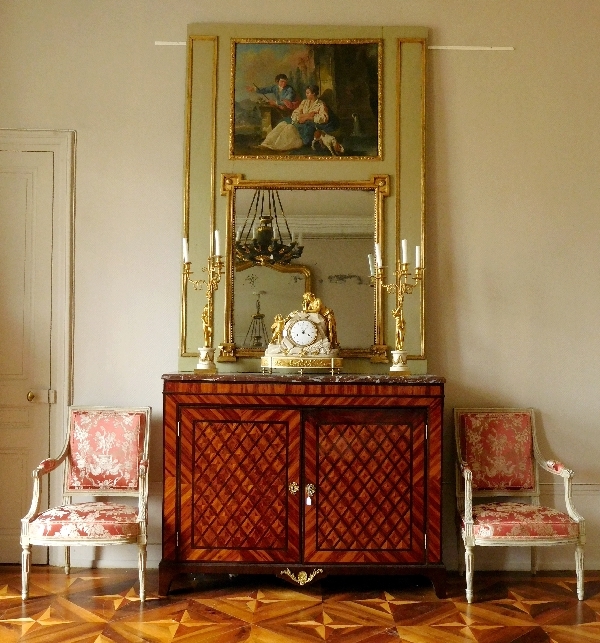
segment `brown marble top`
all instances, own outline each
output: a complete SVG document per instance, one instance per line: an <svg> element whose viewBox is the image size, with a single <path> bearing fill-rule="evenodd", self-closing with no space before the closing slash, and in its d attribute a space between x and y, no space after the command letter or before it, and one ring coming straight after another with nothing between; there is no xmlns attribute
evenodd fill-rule
<svg viewBox="0 0 600 643"><path fill-rule="evenodd" d="M191 372L180 372L163 374L162 379L172 381L252 382L308 383L313 382L340 383L390 384L403 385L426 384L441 384L445 382L445 378L428 374L404 376L393 376L386 374L369 374L361 373L353 374L347 373L341 374L305 373L301 375L297 373L229 373L203 374Z"/></svg>

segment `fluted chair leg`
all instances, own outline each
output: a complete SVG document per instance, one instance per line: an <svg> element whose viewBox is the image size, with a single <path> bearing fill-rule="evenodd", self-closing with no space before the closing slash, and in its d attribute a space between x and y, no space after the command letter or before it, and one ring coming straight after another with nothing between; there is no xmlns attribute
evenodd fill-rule
<svg viewBox="0 0 600 643"><path fill-rule="evenodd" d="M531 548L531 572L534 576L537 573L538 569L538 564L537 549L534 545Z"/></svg>
<svg viewBox="0 0 600 643"><path fill-rule="evenodd" d="M147 549L145 544L139 544L139 552L138 556L139 560L139 582L140 588L139 593L141 602L145 602L145 581L146 569L147 553Z"/></svg>
<svg viewBox="0 0 600 643"><path fill-rule="evenodd" d="M474 561L473 546L465 546L465 565L466 587L466 598L468 603L472 603L473 599L473 583Z"/></svg>
<svg viewBox="0 0 600 643"><path fill-rule="evenodd" d="M65 550L65 556L64 571L67 576L70 572L70 547L66 545Z"/></svg>
<svg viewBox="0 0 600 643"><path fill-rule="evenodd" d="M455 525L457 537L457 551L458 555L457 566L457 570L460 576L464 573L464 566L463 562L464 558L464 539L462 529L462 525L461 514L457 512L455 515Z"/></svg>
<svg viewBox="0 0 600 643"><path fill-rule="evenodd" d="M29 595L29 577L30 569L31 549L31 545L24 545L22 552L22 600L26 600Z"/></svg>
<svg viewBox="0 0 600 643"><path fill-rule="evenodd" d="M584 547L581 545L577 545L575 555L576 568L577 584L577 593L579 601L584 599Z"/></svg>
<svg viewBox="0 0 600 643"><path fill-rule="evenodd" d="M457 541L458 555L457 569L458 573L462 576L465 572L465 567L464 563L466 550L465 550L464 541L460 532L459 532Z"/></svg>

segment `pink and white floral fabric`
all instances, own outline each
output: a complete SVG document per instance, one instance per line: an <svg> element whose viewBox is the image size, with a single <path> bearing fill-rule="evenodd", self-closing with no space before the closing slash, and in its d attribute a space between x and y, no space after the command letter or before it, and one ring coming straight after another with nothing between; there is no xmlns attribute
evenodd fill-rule
<svg viewBox="0 0 600 643"><path fill-rule="evenodd" d="M578 523L571 519L568 514L549 508L520 503L486 503L473 506L473 532L475 537L481 539L490 538L512 540L539 538L553 539L576 538L579 532ZM464 514L462 518L464 531Z"/></svg>
<svg viewBox="0 0 600 643"><path fill-rule="evenodd" d="M56 466L56 460L51 458L47 458L49 459L45 459L38 465L37 470L44 474L48 473L53 470Z"/></svg>
<svg viewBox="0 0 600 643"><path fill-rule="evenodd" d="M462 457L473 473L473 490L504 490L523 491L535 489L534 463L531 420L529 413L515 412L502 413L484 412L471 412L460 415L460 437Z"/></svg>
<svg viewBox="0 0 600 643"><path fill-rule="evenodd" d="M58 539L105 539L136 538L140 532L137 507L101 502L89 502L73 505L66 505L50 509L41 513L37 518L30 523L29 534L34 537L52 537Z"/></svg>
<svg viewBox="0 0 600 643"><path fill-rule="evenodd" d="M143 413L99 410L72 411L72 420L70 436L70 465L67 480L67 490L127 490L134 491L138 489L139 466L143 451L145 428L145 417Z"/></svg>
<svg viewBox="0 0 600 643"><path fill-rule="evenodd" d="M556 461L547 461L546 463L548 467L554 470L555 472L560 473L566 469L565 465L560 462Z"/></svg>

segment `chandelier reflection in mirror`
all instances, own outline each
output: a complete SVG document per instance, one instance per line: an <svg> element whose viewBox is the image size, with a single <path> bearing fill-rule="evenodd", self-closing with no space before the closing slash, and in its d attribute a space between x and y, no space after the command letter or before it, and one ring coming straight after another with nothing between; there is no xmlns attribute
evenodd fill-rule
<svg viewBox="0 0 600 643"><path fill-rule="evenodd" d="M301 233L293 233L290 229L281 202L278 191L274 189L256 189L254 194L245 220L241 229L237 231L235 245L236 263L251 262L256 265L284 265L289 264L291 260L301 257L304 248L302 244Z"/></svg>

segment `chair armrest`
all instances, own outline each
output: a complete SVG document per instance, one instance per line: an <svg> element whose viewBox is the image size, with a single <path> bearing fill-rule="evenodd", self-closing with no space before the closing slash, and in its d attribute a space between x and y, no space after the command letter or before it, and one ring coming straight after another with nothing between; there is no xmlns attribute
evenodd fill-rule
<svg viewBox="0 0 600 643"><path fill-rule="evenodd" d="M464 503L464 517L465 523L473 523L472 508L472 471L465 462L460 462L461 472L465 482Z"/></svg>
<svg viewBox="0 0 600 643"><path fill-rule="evenodd" d="M573 476L574 472L566 467L564 464L558 461L550 460L546 461L542 460L538 462L542 468L546 471L555 475L560 476L564 478L569 478Z"/></svg>
<svg viewBox="0 0 600 643"><path fill-rule="evenodd" d="M572 499L572 478L574 474L571 470L565 468L560 474L556 474L562 476L564 480L564 487L565 503L567 512L571 518L579 524L580 534L581 539L585 540L585 523L584 519L575 508Z"/></svg>
<svg viewBox="0 0 600 643"><path fill-rule="evenodd" d="M138 483L139 487L138 506L138 521L142 523L144 530L148 519L147 505L148 491L148 468L149 464L148 459L142 459L139 464L139 479Z"/></svg>
<svg viewBox="0 0 600 643"><path fill-rule="evenodd" d="M57 467L46 468L45 463L51 462L51 460L44 460L32 473L33 480L33 489L32 500L29 511L22 520L22 523L27 523L34 519L39 514L39 510L41 499L41 477ZM52 460L53 464L55 461Z"/></svg>
<svg viewBox="0 0 600 643"><path fill-rule="evenodd" d="M567 468L562 462L551 460L546 461L541 456L536 458L538 463L542 469L554 475L562 477L564 482L564 487L565 505L569 516L579 524L581 534L583 538L585 533L584 521L583 517L576 510L572 501L572 479L574 475L574 471Z"/></svg>
<svg viewBox="0 0 600 643"><path fill-rule="evenodd" d="M68 441L58 458L49 458L42 460L38 466L32 472L32 476L34 480L33 487L32 501L28 512L21 522L29 522L35 518L39 513L39 507L41 500L41 480L42 476L46 475L53 471L62 464L66 457L68 452Z"/></svg>
<svg viewBox="0 0 600 643"><path fill-rule="evenodd" d="M464 499L463 530L463 539L466 547L474 545L473 530L473 516L472 493L472 471L464 461L459 463L464 482Z"/></svg>
<svg viewBox="0 0 600 643"><path fill-rule="evenodd" d="M60 464L60 462L53 458L49 458L42 461L37 467L33 473L34 476L37 471L42 475L45 475L56 469Z"/></svg>

